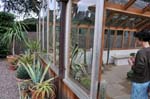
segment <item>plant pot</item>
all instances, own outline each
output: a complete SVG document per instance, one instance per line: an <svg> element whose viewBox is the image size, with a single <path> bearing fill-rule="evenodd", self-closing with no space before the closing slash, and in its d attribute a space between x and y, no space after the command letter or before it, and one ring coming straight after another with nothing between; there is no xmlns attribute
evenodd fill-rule
<svg viewBox="0 0 150 99"><path fill-rule="evenodd" d="M17 67L16 65L9 64L9 68L7 69L14 71L18 68Z"/></svg>
<svg viewBox="0 0 150 99"><path fill-rule="evenodd" d="M17 55L13 56L15 55L8 55L7 58L8 63L12 63L18 59L18 56Z"/></svg>
<svg viewBox="0 0 150 99"><path fill-rule="evenodd" d="M31 93L31 94L32 99L41 99L41 96L37 97L38 98L32 97L33 93L34 95L35 90L31 88L31 87L30 85L29 90ZM55 96L54 96L50 98L43 98L46 99L55 99Z"/></svg>
<svg viewBox="0 0 150 99"><path fill-rule="evenodd" d="M17 77L15 77L16 81L21 83L22 82L27 82L32 80L30 79L21 79Z"/></svg>

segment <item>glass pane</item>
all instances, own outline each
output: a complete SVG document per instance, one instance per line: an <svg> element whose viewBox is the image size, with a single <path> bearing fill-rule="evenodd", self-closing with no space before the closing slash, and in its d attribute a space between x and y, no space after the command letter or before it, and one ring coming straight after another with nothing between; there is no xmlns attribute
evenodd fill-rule
<svg viewBox="0 0 150 99"><path fill-rule="evenodd" d="M111 50L113 48L113 44L115 31L111 30L110 31L110 41L107 37L109 43L111 44L109 45ZM109 32L109 31L108 30L108 32ZM108 35L107 34L107 36L108 36Z"/></svg>
<svg viewBox="0 0 150 99"><path fill-rule="evenodd" d="M129 37L129 33L130 32L126 31L124 33L124 41L123 48L128 48L129 42L128 43Z"/></svg>
<svg viewBox="0 0 150 99"><path fill-rule="evenodd" d="M115 4L119 4L123 5L127 3L129 0L108 0L108 2L115 3Z"/></svg>
<svg viewBox="0 0 150 99"><path fill-rule="evenodd" d="M50 32L49 36L50 34L50 39L49 43L50 47L50 55L52 56L53 64L58 66L59 64L59 39L60 27L59 22L60 24L60 7L59 3L55 0L49 0L50 6L49 5L50 18L49 16L50 24Z"/></svg>
<svg viewBox="0 0 150 99"><path fill-rule="evenodd" d="M135 40L134 33L132 31L130 34L131 39L130 48L135 48Z"/></svg>
<svg viewBox="0 0 150 99"><path fill-rule="evenodd" d="M136 0L136 1L131 7L142 9L146 6L147 6L148 2L145 2L141 0Z"/></svg>
<svg viewBox="0 0 150 99"><path fill-rule="evenodd" d="M73 3L72 8L72 24L70 40L71 43L70 48L70 78L72 78L72 80L87 92L89 92L91 84L91 79L92 57L93 51L92 53L93 48L94 30L95 13L95 5L92 5L92 1L91 3L90 0L88 0L89 2L85 2L86 1L80 2L80 1L76 4ZM86 6L85 7L85 3L88 5Z"/></svg>
<svg viewBox="0 0 150 99"><path fill-rule="evenodd" d="M116 48L122 48L122 41L123 31L117 31L116 44Z"/></svg>

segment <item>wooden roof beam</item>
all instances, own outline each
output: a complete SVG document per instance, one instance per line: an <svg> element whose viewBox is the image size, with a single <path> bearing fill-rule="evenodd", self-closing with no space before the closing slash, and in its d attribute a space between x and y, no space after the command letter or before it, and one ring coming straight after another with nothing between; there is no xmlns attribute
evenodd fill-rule
<svg viewBox="0 0 150 99"><path fill-rule="evenodd" d="M106 18L106 23L110 21L113 17L115 13L109 13L111 14L107 17L109 18Z"/></svg>
<svg viewBox="0 0 150 99"><path fill-rule="evenodd" d="M125 4L123 9L125 10L129 8L132 4L135 4L133 3L137 0L130 0Z"/></svg>
<svg viewBox="0 0 150 99"><path fill-rule="evenodd" d="M122 26L126 23L127 23L127 22L131 17L132 16L128 16L128 18L127 18L123 21L121 21L123 22L119 25Z"/></svg>
<svg viewBox="0 0 150 99"><path fill-rule="evenodd" d="M131 15L134 15L144 17L149 17L150 19L150 12L148 12L144 14L140 13L143 11L141 9L129 7L127 10L124 10L123 7L125 6L121 5L108 2L106 2L106 10L108 10L113 11L119 13L117 12Z"/></svg>
<svg viewBox="0 0 150 99"><path fill-rule="evenodd" d="M139 30L140 31L144 29L145 28L150 25L150 24L149 20L147 23L142 26Z"/></svg>
<svg viewBox="0 0 150 99"><path fill-rule="evenodd" d="M147 19L144 20L138 23L135 27L136 28L137 28L149 20Z"/></svg>
<svg viewBox="0 0 150 99"><path fill-rule="evenodd" d="M118 15L118 18L111 24L112 26L116 24L122 16L121 14L119 17Z"/></svg>
<svg viewBox="0 0 150 99"><path fill-rule="evenodd" d="M116 30L117 30L130 31L137 31L137 29L133 29L126 27L127 28L120 27L116 27L112 26L108 27L106 25L105 29Z"/></svg>
<svg viewBox="0 0 150 99"><path fill-rule="evenodd" d="M150 10L150 4L147 5L147 6L142 9L142 13L146 13L145 12Z"/></svg>

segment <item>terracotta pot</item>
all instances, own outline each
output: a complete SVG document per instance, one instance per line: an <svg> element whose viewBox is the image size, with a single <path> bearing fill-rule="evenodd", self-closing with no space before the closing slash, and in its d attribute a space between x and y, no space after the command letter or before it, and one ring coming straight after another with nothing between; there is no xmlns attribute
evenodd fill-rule
<svg viewBox="0 0 150 99"><path fill-rule="evenodd" d="M9 64L9 65L8 69L14 71L18 68L17 67L16 65Z"/></svg>
<svg viewBox="0 0 150 99"><path fill-rule="evenodd" d="M30 87L29 86L29 90L31 93L31 98L32 96L35 91L36 90L34 90ZM34 98L34 97L31 99L40 99L42 97L39 96L38 98ZM55 99L55 97L51 97L53 98L44 98L47 99Z"/></svg>
<svg viewBox="0 0 150 99"><path fill-rule="evenodd" d="M8 55L7 58L8 63L12 63L18 59L18 56L17 55L13 56L14 55Z"/></svg>
<svg viewBox="0 0 150 99"><path fill-rule="evenodd" d="M22 79L15 77L16 81L19 82L27 82L32 80L30 79Z"/></svg>

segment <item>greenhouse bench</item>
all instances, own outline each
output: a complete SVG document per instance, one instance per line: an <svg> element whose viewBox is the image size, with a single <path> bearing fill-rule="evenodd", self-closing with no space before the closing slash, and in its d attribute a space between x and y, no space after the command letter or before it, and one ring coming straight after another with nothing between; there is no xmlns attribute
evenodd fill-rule
<svg viewBox="0 0 150 99"><path fill-rule="evenodd" d="M128 60L130 56L128 55L115 55L117 56L112 56L113 60L115 65L119 66L124 65L128 65Z"/></svg>

